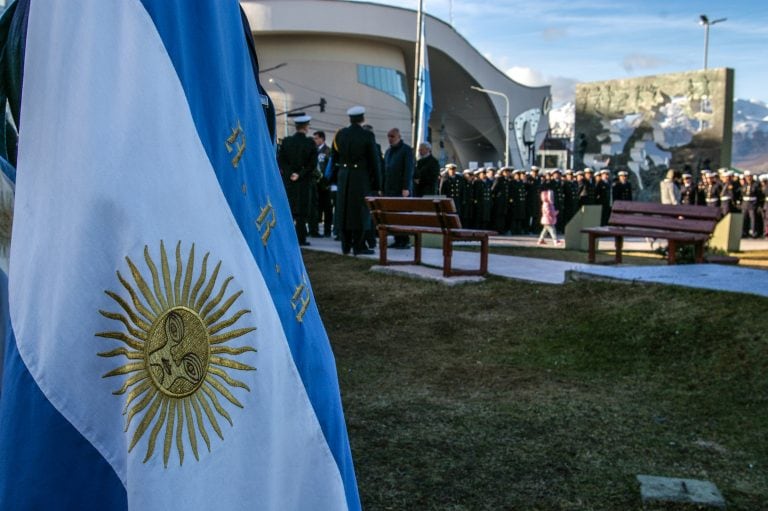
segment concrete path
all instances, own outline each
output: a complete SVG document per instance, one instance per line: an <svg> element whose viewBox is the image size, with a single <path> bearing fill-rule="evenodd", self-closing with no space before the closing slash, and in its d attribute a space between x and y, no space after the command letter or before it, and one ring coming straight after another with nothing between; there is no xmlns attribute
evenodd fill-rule
<svg viewBox="0 0 768 511"><path fill-rule="evenodd" d="M670 266L660 260L660 266L602 266L545 259L489 254L489 274L526 281L561 285L569 279L590 278L665 284L768 296L768 270L760 270L728 265L705 264ZM433 248L422 248L423 263L437 268L410 265L373 268L378 271L407 274L414 277L443 281L448 284L477 281L477 278L459 278L443 279L441 270L437 269L442 266L442 250ZM454 268L473 269L479 267L479 256L478 252L454 251ZM304 249L341 254L341 244L329 238L310 238L311 246ZM528 236L492 238L491 246L535 246L536 238ZM406 261L413 258L413 249L399 250L390 249L387 256L392 260ZM650 250L645 240L628 240L627 245L631 245L633 250ZM766 241L751 240L757 249L763 249L762 244L768 245ZM359 256L378 261L378 249L374 255ZM547 245L548 250L560 250L560 248ZM610 249L613 245L607 245L602 249Z"/></svg>

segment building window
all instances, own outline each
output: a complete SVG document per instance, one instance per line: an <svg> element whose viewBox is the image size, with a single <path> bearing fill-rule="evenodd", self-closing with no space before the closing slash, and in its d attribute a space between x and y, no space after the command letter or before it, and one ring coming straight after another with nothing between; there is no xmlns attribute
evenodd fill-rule
<svg viewBox="0 0 768 511"><path fill-rule="evenodd" d="M406 86L406 80L404 74L394 69L382 67L358 64L357 68L358 78L358 82L383 92L396 98L404 103L407 103Z"/></svg>

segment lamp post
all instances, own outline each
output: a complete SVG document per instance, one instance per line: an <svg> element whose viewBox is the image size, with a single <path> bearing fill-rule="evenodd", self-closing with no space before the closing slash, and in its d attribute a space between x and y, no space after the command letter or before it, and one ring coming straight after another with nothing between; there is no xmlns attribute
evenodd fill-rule
<svg viewBox="0 0 768 511"><path fill-rule="evenodd" d="M506 103L505 122L504 130L505 134L505 149L504 153L505 159L505 166L509 166L509 99L507 95L501 92L482 88L475 86L471 86L470 88L477 91L500 96L504 98Z"/></svg>
<svg viewBox="0 0 768 511"><path fill-rule="evenodd" d="M287 94L285 90L278 82L273 79L275 78L269 78L268 82L276 86L281 92L283 96L284 110L286 112L288 112L288 105ZM287 114L284 118L284 137L288 137L288 121Z"/></svg>
<svg viewBox="0 0 768 511"><path fill-rule="evenodd" d="M709 34L710 26L727 20L727 18L723 18L715 20L710 21L705 14L700 15L700 20L699 24L705 27L705 32L704 59L704 70L706 70L708 66L708 56Z"/></svg>

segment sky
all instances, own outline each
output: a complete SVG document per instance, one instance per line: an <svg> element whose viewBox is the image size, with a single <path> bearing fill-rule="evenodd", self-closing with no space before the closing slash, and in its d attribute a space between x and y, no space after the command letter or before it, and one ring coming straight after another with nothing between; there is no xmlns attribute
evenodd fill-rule
<svg viewBox="0 0 768 511"><path fill-rule="evenodd" d="M768 0L526 0L424 0L424 11L450 24L491 62L515 80L528 85L551 85L555 104L574 99L575 83L607 80L704 69L705 28L699 23L702 13L711 21L723 18L727 20L710 26L708 68L730 67L735 70L735 98L768 102ZM374 3L417 9L418 0L374 1Z"/></svg>

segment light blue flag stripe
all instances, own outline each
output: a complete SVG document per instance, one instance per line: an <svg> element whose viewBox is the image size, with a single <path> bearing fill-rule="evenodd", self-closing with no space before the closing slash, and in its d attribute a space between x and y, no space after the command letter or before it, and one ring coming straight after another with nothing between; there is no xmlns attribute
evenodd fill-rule
<svg viewBox="0 0 768 511"><path fill-rule="evenodd" d="M119 511L127 508L126 492L121 482L111 467L91 444L56 410L43 394L19 355L15 338L11 329L8 307L8 276L0 270L0 343L4 344L2 383L3 392L0 396L0 499L0 509L107 509ZM14 15L12 35L19 35L25 32L29 0L21 0L9 8L8 16ZM13 48L20 49L24 47L23 40L6 41ZM15 169L3 167L3 173L15 181ZM16 99L21 91L10 91ZM17 56L17 62L24 62L22 54Z"/></svg>
<svg viewBox="0 0 768 511"><path fill-rule="evenodd" d="M422 21L421 32L421 49L423 56L422 61L419 67L419 86L420 90L419 115L419 119L421 132L418 135L417 145L422 142L427 142L429 133L429 121L433 105L428 57L428 46L426 42L426 32L425 21Z"/></svg>
<svg viewBox="0 0 768 511"><path fill-rule="evenodd" d="M433 106L431 90L431 82L428 61L425 53L425 66L423 70L423 85L424 89L423 104L423 128L422 139L427 142L429 131L429 120Z"/></svg>
<svg viewBox="0 0 768 511"><path fill-rule="evenodd" d="M341 404L334 358L310 288L310 304L301 322L297 321L292 296L295 286L309 284L297 244L290 212L264 117L255 73L241 31L212 29L190 33L187 28L204 24L213 27L233 27L242 24L239 6L235 1L187 2L183 0L141 0L155 24L175 67L187 97L195 124L226 198L273 297L296 365L327 441L341 472L350 511L360 507L350 449ZM222 125L234 130L241 128L244 133L246 148L236 169L232 165L233 153L224 142L230 132L221 132ZM262 242L263 229L259 230L256 220L269 203L275 212L278 227L271 233L266 247Z"/></svg>
<svg viewBox="0 0 768 511"><path fill-rule="evenodd" d="M234 214L274 297L295 361L343 478L350 510L360 508L340 401L333 357L313 299L299 323L283 278L308 286L292 229L276 229L270 238L267 250L261 243L261 234L253 222L264 204L272 203L280 226L292 225L261 110L254 74L240 31L224 29L190 33L182 30L186 25L239 26L237 3L208 2L204 5L181 2L144 1L144 5L156 23L183 83L198 130ZM124 508L124 490L110 468L90 445L93 456L81 452L83 438L45 399L18 356L13 337L9 332L8 369L4 379L14 391L14 400L4 398L0 404L2 420L13 424L0 424L0 458L11 461L11 446L21 438L40 441L38 452L27 451L21 464L29 466L34 458L45 466L67 468L59 476L30 480L42 508L62 508L61 493L70 494L72 508L99 507L117 509ZM242 126L245 141L250 141L236 173L231 166L232 155L221 139L226 136L215 130L222 124L234 128L235 118ZM74 482L89 480L103 491L73 493ZM0 497L23 494L4 486ZM62 463L61 459L79 459L76 468ZM203 37L212 34L229 36L223 39ZM281 266L279 273L266 271ZM210 80L210 76L221 76L222 80ZM62 445L72 447L72 451L62 450ZM29 413L22 413L26 402ZM8 463L4 469L9 469L15 464Z"/></svg>

